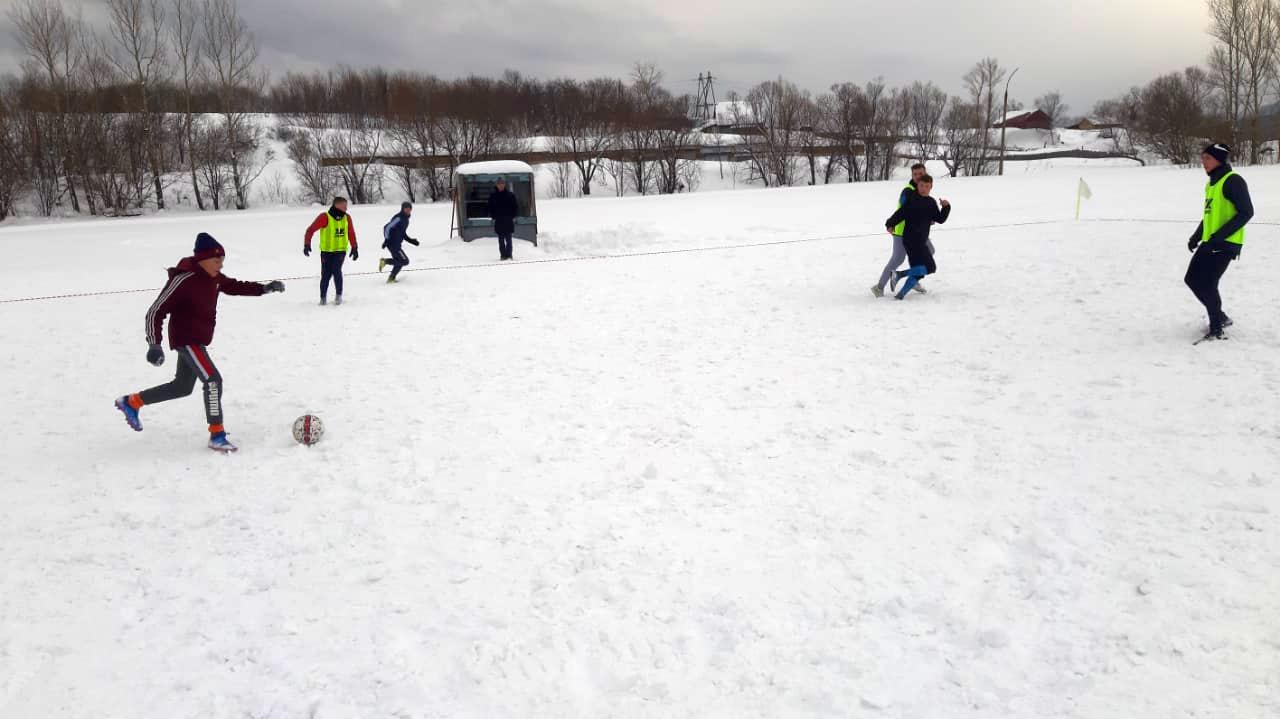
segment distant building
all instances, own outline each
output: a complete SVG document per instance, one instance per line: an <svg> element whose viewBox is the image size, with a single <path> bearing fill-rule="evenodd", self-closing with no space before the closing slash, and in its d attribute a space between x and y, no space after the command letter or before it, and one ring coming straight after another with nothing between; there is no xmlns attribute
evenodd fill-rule
<svg viewBox="0 0 1280 719"><path fill-rule="evenodd" d="M1011 111L1003 121L995 124L993 128L1052 130L1052 122L1050 117L1040 109Z"/></svg>
<svg viewBox="0 0 1280 719"><path fill-rule="evenodd" d="M1123 126L1113 123L1107 123L1094 121L1088 118L1084 118L1066 129L1090 131L1116 129Z"/></svg>

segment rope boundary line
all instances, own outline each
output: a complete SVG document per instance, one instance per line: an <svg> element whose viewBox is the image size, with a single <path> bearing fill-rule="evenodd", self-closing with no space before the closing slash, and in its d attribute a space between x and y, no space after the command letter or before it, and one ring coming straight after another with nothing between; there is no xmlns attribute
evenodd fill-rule
<svg viewBox="0 0 1280 719"><path fill-rule="evenodd" d="M405 268L402 272L438 272L493 268L511 266L594 261L680 254L701 253L819 242L846 239L862 239L882 236L884 231L811 237L699 247L674 248L616 253L543 258L506 263L492 262ZM0 299L0 305L83 298L158 292L161 287L112 290ZM1030 226L1069 224L1077 221L1068 220L1040 220L949 228L955 230L980 230ZM1186 224L1184 220L1160 219L1086 218L1081 222L1108 223L1149 223ZM273 278L283 281L299 281L320 278L317 274ZM344 273L345 277L362 277L382 274L376 271ZM1280 226L1280 222L1251 222L1250 225Z"/></svg>

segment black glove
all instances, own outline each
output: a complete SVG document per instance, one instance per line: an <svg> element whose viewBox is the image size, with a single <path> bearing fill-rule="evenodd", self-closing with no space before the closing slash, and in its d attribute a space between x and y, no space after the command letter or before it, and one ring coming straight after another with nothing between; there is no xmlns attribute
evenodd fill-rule
<svg viewBox="0 0 1280 719"><path fill-rule="evenodd" d="M160 345L156 344L150 344L146 356L146 358L149 363L157 367L163 365L165 358L164 352Z"/></svg>
<svg viewBox="0 0 1280 719"><path fill-rule="evenodd" d="M1198 249L1201 240L1200 236L1196 235L1190 238L1188 242L1188 250L1194 253Z"/></svg>
<svg viewBox="0 0 1280 719"><path fill-rule="evenodd" d="M410 238L406 238L406 241L415 246L419 246L421 244L418 240Z"/></svg>
<svg viewBox="0 0 1280 719"><path fill-rule="evenodd" d="M353 247L350 253L350 257L353 261L358 260L358 248Z"/></svg>
<svg viewBox="0 0 1280 719"><path fill-rule="evenodd" d="M304 245L304 256L305 256L309 257L311 253L311 247L308 245Z"/></svg>
<svg viewBox="0 0 1280 719"><path fill-rule="evenodd" d="M285 292L285 286L283 282L278 280L274 280L264 284L264 293Z"/></svg>

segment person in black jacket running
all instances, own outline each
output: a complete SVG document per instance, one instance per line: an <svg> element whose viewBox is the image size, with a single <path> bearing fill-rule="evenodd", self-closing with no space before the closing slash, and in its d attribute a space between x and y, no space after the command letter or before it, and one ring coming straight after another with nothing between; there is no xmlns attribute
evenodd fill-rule
<svg viewBox="0 0 1280 719"><path fill-rule="evenodd" d="M1188 241L1188 248L1194 255L1189 265L1184 281L1207 310L1209 329L1201 341L1227 339L1223 330L1234 323L1223 311L1218 285L1220 280L1232 261L1239 258L1245 238L1245 225L1253 218L1254 210L1247 184L1228 164L1230 148L1221 142L1205 147L1201 157L1202 165L1209 177L1206 189L1203 220Z"/></svg>
<svg viewBox="0 0 1280 719"><path fill-rule="evenodd" d="M409 225L413 207L411 203L406 201L402 204L400 212L393 216L383 228L384 236L383 248L387 249L391 255L391 259L379 258L379 273L388 263L393 267L386 283L396 283L398 275L403 268L410 264L410 260L402 248L402 243L407 242L415 246L419 246L419 240L408 237L407 232Z"/></svg>
<svg viewBox="0 0 1280 719"><path fill-rule="evenodd" d="M910 268L905 271L895 271L890 280L890 290L897 290L898 282L905 276L907 281L901 290L896 293L895 298L901 301L925 275L936 273L936 266L931 249L929 236L932 223L946 223L952 207L947 200L943 200L941 209L930 195L933 187L933 178L926 174L918 178L916 193L907 193L906 202L886 222L886 228L891 232L898 223L906 222L902 237Z"/></svg>
<svg viewBox="0 0 1280 719"><path fill-rule="evenodd" d="M507 189L505 179L499 178L496 183L496 190L489 196L488 207L490 216L493 220L495 232L499 238L500 259L504 261L512 259L513 250L512 245L512 238L515 227L515 219L519 212L519 203L515 195Z"/></svg>

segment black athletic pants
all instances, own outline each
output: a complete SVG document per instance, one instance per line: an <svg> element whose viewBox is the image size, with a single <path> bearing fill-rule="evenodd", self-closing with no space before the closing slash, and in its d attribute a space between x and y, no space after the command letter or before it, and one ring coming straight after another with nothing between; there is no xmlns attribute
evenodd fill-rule
<svg viewBox="0 0 1280 719"><path fill-rule="evenodd" d="M1189 265L1184 281L1201 303L1205 306L1209 319L1211 332L1215 332L1222 329L1222 325L1225 315L1222 310L1222 302L1218 287L1220 280L1232 261L1239 256L1239 247L1223 243L1204 243L1198 248Z"/></svg>
<svg viewBox="0 0 1280 719"><path fill-rule="evenodd" d="M223 424L223 414L221 404L223 382L219 372L209 356L206 347L199 345L190 345L177 348L178 360L175 377L171 382L141 391L140 396L144 406L188 396L192 393L197 378L203 383L203 397L208 424L212 426Z"/></svg>
<svg viewBox="0 0 1280 719"><path fill-rule="evenodd" d="M498 236L500 253L501 259L511 259L513 255L512 238L512 234L499 234Z"/></svg>
<svg viewBox="0 0 1280 719"><path fill-rule="evenodd" d="M320 287L321 298L323 299L327 296L329 284L332 278L337 295L341 296L343 292L343 280L342 269L346 256L346 252L321 252L322 273Z"/></svg>
<svg viewBox="0 0 1280 719"><path fill-rule="evenodd" d="M928 275L938 271L928 239L904 238L904 244L908 257L908 263L910 267L921 266L925 267Z"/></svg>
<svg viewBox="0 0 1280 719"><path fill-rule="evenodd" d="M390 278L394 279L404 267L410 264L409 258L400 245L396 245L395 247L387 246L391 256L389 262L392 266L390 274Z"/></svg>

